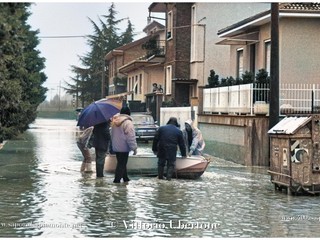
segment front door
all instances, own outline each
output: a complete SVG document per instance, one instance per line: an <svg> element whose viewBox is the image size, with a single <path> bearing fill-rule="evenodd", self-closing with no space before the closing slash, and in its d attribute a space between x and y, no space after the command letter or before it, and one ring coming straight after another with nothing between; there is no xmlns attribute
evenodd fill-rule
<svg viewBox="0 0 320 240"><path fill-rule="evenodd" d="M180 83L176 83L175 90L175 100L178 106L190 106L190 85L188 84Z"/></svg>

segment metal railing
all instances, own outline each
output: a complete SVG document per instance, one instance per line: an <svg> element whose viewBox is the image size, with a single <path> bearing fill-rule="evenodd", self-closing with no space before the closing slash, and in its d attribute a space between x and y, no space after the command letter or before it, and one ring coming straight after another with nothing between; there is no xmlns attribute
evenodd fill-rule
<svg viewBox="0 0 320 240"><path fill-rule="evenodd" d="M203 113L222 114L268 114L269 110L269 96L270 92L268 84L250 83L252 84L247 84L214 88L209 88L203 89ZM281 84L280 89L279 96L280 114L303 113L320 113L320 84Z"/></svg>
<svg viewBox="0 0 320 240"><path fill-rule="evenodd" d="M292 113L320 113L320 84L280 84L280 107L281 113L285 114Z"/></svg>

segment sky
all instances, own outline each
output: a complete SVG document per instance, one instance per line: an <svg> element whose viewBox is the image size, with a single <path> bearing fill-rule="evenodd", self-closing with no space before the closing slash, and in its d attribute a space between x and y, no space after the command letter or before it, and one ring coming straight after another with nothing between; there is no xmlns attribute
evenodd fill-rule
<svg viewBox="0 0 320 240"><path fill-rule="evenodd" d="M32 5L30 9L31 15L28 20L32 30L39 30L40 43L37 48L41 52L40 56L46 59L44 72L47 76L47 79L43 86L48 88L47 96L47 100L51 99L57 94L59 94L59 89L62 96L65 92L61 87L65 86L64 82L72 82L69 77L73 76L70 65L82 66L79 60L79 56L84 56L90 49L87 44L87 39L83 37L72 37L64 38L67 36L83 36L93 34L93 27L88 18L89 18L99 25L98 16L107 15L111 2L39 2ZM153 1L146 2L114 2L117 13L116 19L129 18L134 28L134 32L137 33L136 40L145 36L143 29L147 24L147 18L149 15L148 8ZM118 25L123 32L127 26L127 20L123 20L123 24Z"/></svg>

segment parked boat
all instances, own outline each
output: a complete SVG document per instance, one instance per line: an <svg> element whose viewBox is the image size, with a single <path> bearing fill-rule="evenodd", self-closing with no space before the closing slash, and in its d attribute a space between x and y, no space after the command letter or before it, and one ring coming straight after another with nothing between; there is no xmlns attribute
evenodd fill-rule
<svg viewBox="0 0 320 240"><path fill-rule="evenodd" d="M202 156L192 156L185 158L177 157L176 164L176 169L173 177L177 178L190 179L197 179L203 174L211 160ZM128 174L132 175L153 176L157 176L158 172L157 164L158 160L157 156L153 154L144 154L130 155L127 165L127 170ZM108 154L106 158L105 163L104 169L106 172L113 173L115 172L116 164L117 164L116 155Z"/></svg>

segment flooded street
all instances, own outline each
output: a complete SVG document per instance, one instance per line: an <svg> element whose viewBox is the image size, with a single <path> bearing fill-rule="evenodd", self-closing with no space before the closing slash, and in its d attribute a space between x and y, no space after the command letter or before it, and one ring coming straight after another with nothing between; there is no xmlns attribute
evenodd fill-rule
<svg viewBox="0 0 320 240"><path fill-rule="evenodd" d="M216 158L199 180L183 180L161 181L156 178L132 176L129 184L113 184L113 174L108 174L102 179L96 179L95 174L81 174L79 170L82 160L82 156L76 144L76 138L79 133L76 127L76 121L66 120L38 119L20 139L9 141L0 152L0 182L1 186L0 231L0 237L139 237L287 237L318 237L320 233L319 227L320 219L319 197L305 196L293 196L274 191L266 168L248 168ZM150 151L151 143L145 144L139 143L139 151Z"/></svg>

